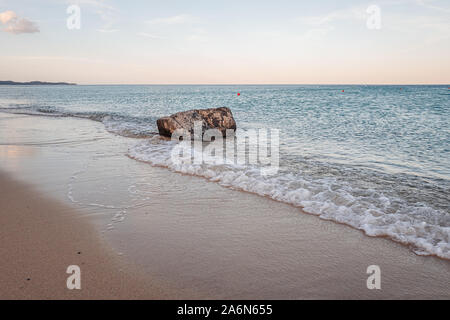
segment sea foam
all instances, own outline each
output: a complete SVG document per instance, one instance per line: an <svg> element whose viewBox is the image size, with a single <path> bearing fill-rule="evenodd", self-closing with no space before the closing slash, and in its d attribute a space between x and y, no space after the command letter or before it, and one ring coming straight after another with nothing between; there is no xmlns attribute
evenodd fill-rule
<svg viewBox="0 0 450 320"><path fill-rule="evenodd" d="M412 205L403 199L384 194L378 190L358 187L335 177L311 178L300 173L291 172L284 170L273 176L263 176L258 167L249 165L245 166L227 163L220 165L204 162L200 164L190 163L181 163L172 159L172 149L178 142L168 141L156 136L152 138L132 143L127 154L132 158L152 164L150 165L165 167L175 172L202 177L226 187L241 190L270 198L302 208L305 212L319 216L320 218L345 224L364 231L368 236L386 236L396 241L409 246L418 255L436 255L443 258L450 259L450 228L445 225L441 225L442 221L448 222L444 211L434 209L423 204ZM420 217L434 217L431 222L426 222L416 218Z"/></svg>

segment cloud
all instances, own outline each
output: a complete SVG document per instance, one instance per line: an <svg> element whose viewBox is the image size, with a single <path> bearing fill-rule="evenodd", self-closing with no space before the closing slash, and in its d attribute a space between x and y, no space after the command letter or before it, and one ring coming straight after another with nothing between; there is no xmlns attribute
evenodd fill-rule
<svg viewBox="0 0 450 320"><path fill-rule="evenodd" d="M449 8L445 8L437 6L432 4L433 1L431 0L417 0L417 2L416 3L421 6L426 8L431 9L437 10L441 12L450 13L450 9Z"/></svg>
<svg viewBox="0 0 450 320"><path fill-rule="evenodd" d="M12 11L7 11L0 13L0 22L3 24L5 24L17 18L17 15Z"/></svg>
<svg viewBox="0 0 450 320"><path fill-rule="evenodd" d="M69 4L76 4L80 6L80 7L84 6L88 7L99 16L103 23L102 27L96 30L103 33L110 33L118 31L118 30L114 28L115 25L119 19L119 10L105 1L101 0L67 0L66 2Z"/></svg>
<svg viewBox="0 0 450 320"><path fill-rule="evenodd" d="M353 7L353 8L338 10L331 12L327 14L315 16L308 16L299 18L299 21L307 25L314 26L320 26L332 23L332 22L340 20L362 20L366 18L366 14L364 9L360 8Z"/></svg>
<svg viewBox="0 0 450 320"><path fill-rule="evenodd" d="M147 21L145 22L152 25L168 25L183 24L188 23L195 22L195 18L189 15L185 14L181 14L179 15L163 18L159 18Z"/></svg>
<svg viewBox="0 0 450 320"><path fill-rule="evenodd" d="M0 13L0 20L1 24L5 26L2 30L6 32L14 34L29 33L35 33L40 31L36 23L29 20L25 18L19 18L15 12L9 10L4 12Z"/></svg>
<svg viewBox="0 0 450 320"><path fill-rule="evenodd" d="M167 39L164 37L160 36L152 34L151 34L144 32L140 32L136 35L140 36L153 39Z"/></svg>
<svg viewBox="0 0 450 320"><path fill-rule="evenodd" d="M448 8L436 6L434 0L399 0L397 1L381 1L378 3L382 11L383 29L390 32L402 33L402 39L406 36L412 36L424 39L419 46L432 44L447 41L450 37L450 23L448 17ZM366 7L361 5L337 10L321 15L300 17L297 21L312 28L305 33L304 38L314 38L325 35L333 29L338 29L340 24L344 22L357 22L361 23L368 18ZM399 9L404 9L406 5L416 10L407 14L403 13L399 13ZM425 9L432 11L427 13Z"/></svg>
<svg viewBox="0 0 450 320"><path fill-rule="evenodd" d="M96 8L101 9L115 11L117 10L112 6L108 4L103 1L99 0L75 0L76 4L81 5L89 5ZM67 3L73 3L73 1L69 0L71 1L68 0Z"/></svg>
<svg viewBox="0 0 450 320"><path fill-rule="evenodd" d="M111 29L111 27L110 26L106 26L106 28L97 29L98 32L105 33L113 33L119 31L118 29Z"/></svg>

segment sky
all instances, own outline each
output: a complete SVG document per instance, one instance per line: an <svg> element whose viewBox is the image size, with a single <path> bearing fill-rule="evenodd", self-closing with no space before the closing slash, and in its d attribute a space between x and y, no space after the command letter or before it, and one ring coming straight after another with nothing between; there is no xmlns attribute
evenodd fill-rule
<svg viewBox="0 0 450 320"><path fill-rule="evenodd" d="M0 80L27 81L63 81L84 84L450 84L450 0L337 1L333 0L304 1L300 0L238 0L167 0L163 1L75 0L0 0Z"/></svg>

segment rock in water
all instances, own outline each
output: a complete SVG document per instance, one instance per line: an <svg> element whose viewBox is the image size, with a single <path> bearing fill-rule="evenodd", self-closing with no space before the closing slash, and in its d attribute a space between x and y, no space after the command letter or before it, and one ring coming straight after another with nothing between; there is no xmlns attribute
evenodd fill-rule
<svg viewBox="0 0 450 320"><path fill-rule="evenodd" d="M220 107L222 108L199 109L176 113L170 116L161 118L157 120L157 124L160 135L168 137L171 137L174 131L178 129L182 129L190 132L192 138L194 138L194 123L201 123L202 135L209 129L218 129L225 138L226 134L226 130L236 130L236 123L230 109L226 107Z"/></svg>

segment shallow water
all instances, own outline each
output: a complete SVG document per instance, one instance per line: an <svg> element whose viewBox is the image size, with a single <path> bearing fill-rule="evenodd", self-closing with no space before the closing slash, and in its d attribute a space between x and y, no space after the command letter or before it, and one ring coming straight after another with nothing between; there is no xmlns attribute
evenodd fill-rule
<svg viewBox="0 0 450 320"><path fill-rule="evenodd" d="M279 201L302 207L306 211L324 218L347 224L362 230L369 235L384 236L409 245L418 254L433 254L450 259L450 134L450 97L447 86L163 86L70 86L46 87L2 86L0 90L0 108L7 112L54 116L72 116L101 121L109 132L139 139L130 140L127 155L134 159L169 168L173 171L201 176L225 186L264 195ZM230 106L240 129L280 128L280 169L276 175L262 176L255 166L211 165L176 165L170 155L174 144L154 137L156 130L155 120L159 117L187 109Z"/></svg>

